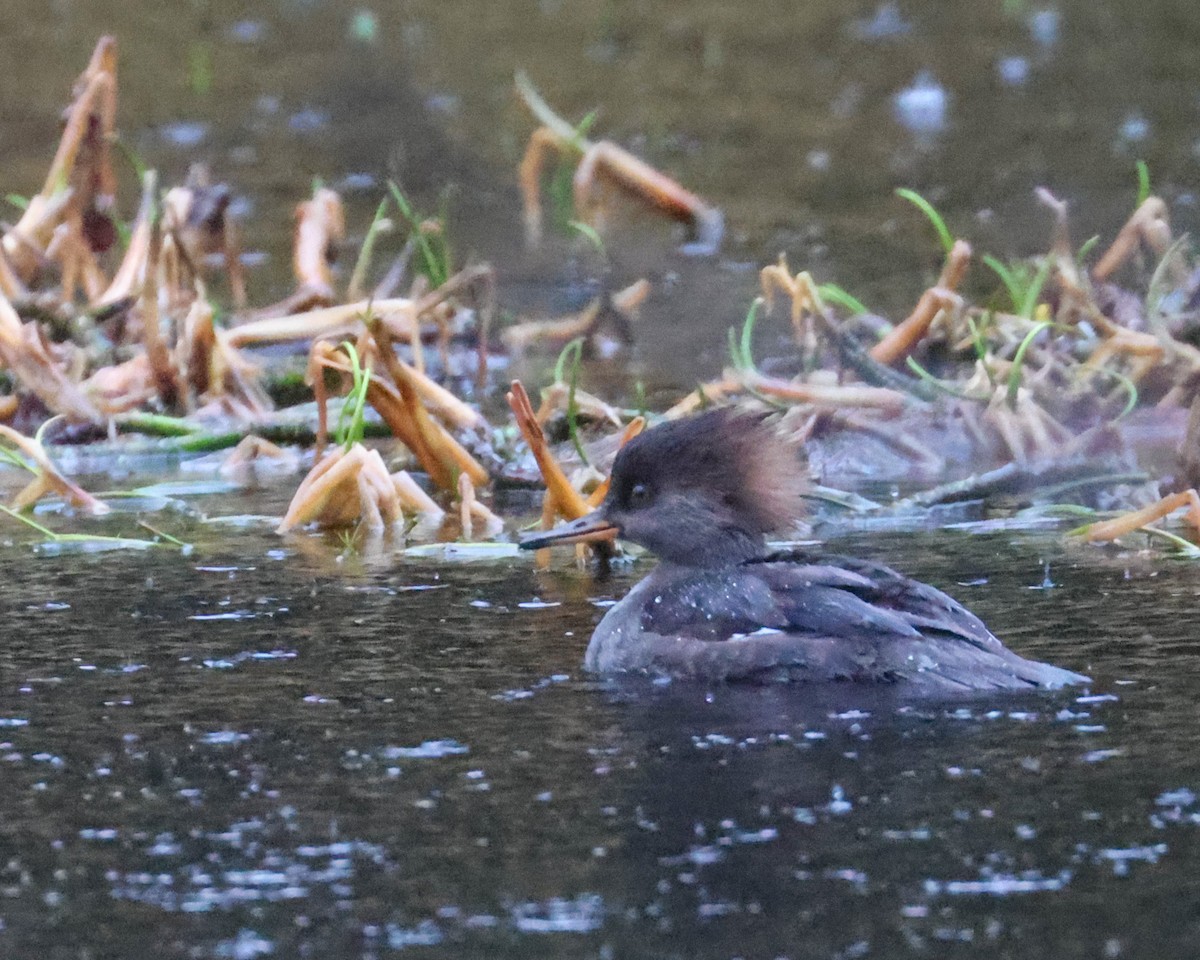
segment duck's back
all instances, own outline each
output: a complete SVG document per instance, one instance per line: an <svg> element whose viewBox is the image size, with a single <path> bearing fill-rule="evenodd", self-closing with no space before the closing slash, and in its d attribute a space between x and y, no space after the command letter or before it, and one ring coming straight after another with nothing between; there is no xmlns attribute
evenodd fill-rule
<svg viewBox="0 0 1200 960"><path fill-rule="evenodd" d="M793 682L853 681L903 683L931 693L955 693L969 690L1050 688L1085 682L1087 678L1053 666L1024 659L1006 649L978 618L940 590L868 561L783 552L716 570L661 565L607 613L593 635L587 654L586 667L601 672L637 672L710 681Z"/></svg>

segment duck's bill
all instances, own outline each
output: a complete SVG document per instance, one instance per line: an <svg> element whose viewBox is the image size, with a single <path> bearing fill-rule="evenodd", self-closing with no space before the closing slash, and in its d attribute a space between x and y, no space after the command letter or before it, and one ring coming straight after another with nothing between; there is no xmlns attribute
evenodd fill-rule
<svg viewBox="0 0 1200 960"><path fill-rule="evenodd" d="M606 519L600 511L594 511L581 518L548 531L528 535L522 538L519 547L527 550L585 542L609 541L616 538L619 529Z"/></svg>

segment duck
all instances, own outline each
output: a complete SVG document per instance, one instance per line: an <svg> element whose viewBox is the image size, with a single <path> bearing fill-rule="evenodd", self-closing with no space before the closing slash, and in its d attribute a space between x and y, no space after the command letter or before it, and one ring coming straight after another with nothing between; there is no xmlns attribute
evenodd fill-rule
<svg viewBox="0 0 1200 960"><path fill-rule="evenodd" d="M654 426L627 442L614 457L607 496L596 510L574 521L523 537L519 547L529 550L570 543L619 539L639 545L659 557L659 565L605 612L589 641L584 668L598 674L643 674L654 678L708 682L893 684L926 694L1056 689L1089 682L1088 676L1025 658L1005 647L980 619L944 592L872 560L826 555L811 549L771 546L766 535L795 526L811 486L797 446L760 412L721 406Z"/></svg>

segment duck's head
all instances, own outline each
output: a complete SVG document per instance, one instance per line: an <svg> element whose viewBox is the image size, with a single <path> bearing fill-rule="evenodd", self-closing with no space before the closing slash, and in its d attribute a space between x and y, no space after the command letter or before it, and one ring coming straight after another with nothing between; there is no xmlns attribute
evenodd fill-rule
<svg viewBox="0 0 1200 960"><path fill-rule="evenodd" d="M596 511L546 533L535 534L522 540L521 548L532 549L559 544L618 537L639 544L666 561L687 566L712 567L740 562L763 552L766 533L786 527L799 516L808 478L794 444L787 442L761 414L721 408L657 426L632 439L615 457L608 497Z"/></svg>

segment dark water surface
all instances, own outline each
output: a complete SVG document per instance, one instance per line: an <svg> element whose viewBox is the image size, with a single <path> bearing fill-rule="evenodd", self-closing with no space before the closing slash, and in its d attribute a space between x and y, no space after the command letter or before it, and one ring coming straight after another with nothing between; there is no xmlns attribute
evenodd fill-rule
<svg viewBox="0 0 1200 960"><path fill-rule="evenodd" d="M1191 958L1200 928L1200 773L1194 565L1064 546L1056 535L921 535L836 544L898 563L965 599L1021 652L1091 673L1090 691L1033 698L997 697L948 706L906 704L891 693L861 688L758 690L606 685L581 674L582 648L604 605L648 569L645 563L601 581L564 563L540 573L525 559L462 564L354 555L330 538L275 536L255 526L194 533L194 552L31 555L27 547L4 546L0 665L0 955L30 957L448 956Z"/></svg>
<svg viewBox="0 0 1200 960"><path fill-rule="evenodd" d="M580 675L581 652L604 603L625 591L646 565L599 581L565 563L539 574L525 558L466 564L346 552L336 539L276 538L269 520L211 526L160 512L151 521L197 544L191 553L32 553L15 526L0 551L0 952L13 957L747 957L1193 958L1200 935L1200 662L1194 650L1198 577L1195 564L1068 545L1059 534L893 536L836 545L879 557L952 590L1023 653L1093 674L1088 694L914 708L875 690L759 691L607 686ZM260 304L286 291L290 210L316 174L345 190L359 237L390 174L428 210L451 182L457 250L498 264L506 305L566 308L592 265L562 242L532 256L521 247L513 169L532 125L510 96L511 71L521 64L568 117L602 105L598 130L669 170L726 210L731 235L722 259L691 261L638 234L612 242L616 280L649 273L657 287L621 374L676 387L721 369L727 325L743 316L757 267L780 251L884 311L903 313L937 266L928 226L890 195L901 184L925 190L978 247L1009 255L1043 248L1049 227L1030 191L1045 182L1074 203L1076 242L1115 229L1132 205L1134 159L1146 158L1179 226L1194 229L1200 117L1200 19L1194 1L916 4L437 2L116 3L111 0L10 0L0 43L0 188L30 194L42 183L67 90L102 30L122 42L121 127L130 143L173 182L198 158L234 185L255 267L251 295ZM294 478L267 493L196 502L213 515L280 515Z"/></svg>

